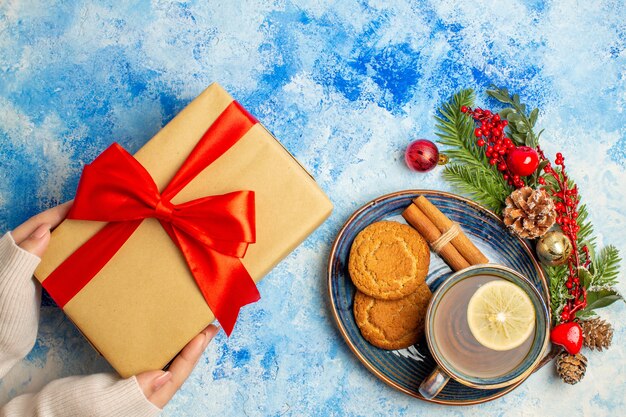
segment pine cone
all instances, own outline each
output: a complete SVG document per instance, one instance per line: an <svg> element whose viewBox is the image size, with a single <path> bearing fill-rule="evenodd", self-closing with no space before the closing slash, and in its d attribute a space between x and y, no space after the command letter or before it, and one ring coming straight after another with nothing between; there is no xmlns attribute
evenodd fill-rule
<svg viewBox="0 0 626 417"><path fill-rule="evenodd" d="M610 347L613 335L613 329L610 323L597 317L589 320L586 320L581 323L584 337L584 346L593 350L597 350L601 351Z"/></svg>
<svg viewBox="0 0 626 417"><path fill-rule="evenodd" d="M566 383L573 385L579 382L585 375L587 364L587 359L581 352L575 355L571 355L565 351L563 351L557 356L556 365L557 372L562 380Z"/></svg>
<svg viewBox="0 0 626 417"><path fill-rule="evenodd" d="M532 239L544 235L553 225L557 217L554 202L546 192L542 189L535 190L530 187L523 187L513 192L506 199L506 206L503 211L503 217L504 223L520 237Z"/></svg>

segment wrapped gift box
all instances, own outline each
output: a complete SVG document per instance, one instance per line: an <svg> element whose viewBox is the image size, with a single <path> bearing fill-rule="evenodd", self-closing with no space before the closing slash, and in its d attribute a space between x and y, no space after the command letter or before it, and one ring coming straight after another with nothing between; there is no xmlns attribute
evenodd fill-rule
<svg viewBox="0 0 626 417"><path fill-rule="evenodd" d="M166 366L185 344L215 319L200 291L180 250L156 218L146 218L123 245L92 279L63 306L64 311L90 342L111 364L124 377ZM282 259L292 251L329 216L333 206L313 178L261 124L256 123L229 149L191 180L170 202L177 204L205 196L219 195L241 190L253 190L255 196L256 242L250 245L241 262L254 281L258 282ZM137 152L134 157L149 172L160 191L168 184L203 135L233 101L232 97L217 84L212 84ZM45 285L46 278L67 258L104 227L106 223L86 220L66 220L54 230L50 245L35 275ZM62 279L73 280L72 274L66 274Z"/></svg>

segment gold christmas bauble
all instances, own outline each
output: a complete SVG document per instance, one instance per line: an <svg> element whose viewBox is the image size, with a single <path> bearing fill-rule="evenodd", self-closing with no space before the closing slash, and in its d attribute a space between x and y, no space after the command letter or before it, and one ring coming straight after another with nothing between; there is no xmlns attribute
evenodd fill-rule
<svg viewBox="0 0 626 417"><path fill-rule="evenodd" d="M542 236L537 242L536 247L536 253L541 263L548 266L556 266L566 263L572 252L572 245L570 239L560 231L551 231Z"/></svg>

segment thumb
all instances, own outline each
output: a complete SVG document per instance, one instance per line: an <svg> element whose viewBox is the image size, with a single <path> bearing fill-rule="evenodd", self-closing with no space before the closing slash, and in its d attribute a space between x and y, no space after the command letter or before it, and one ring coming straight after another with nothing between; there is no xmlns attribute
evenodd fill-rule
<svg viewBox="0 0 626 417"><path fill-rule="evenodd" d="M19 247L41 258L48 246L50 239L50 225L46 224L42 224L35 229L30 235L19 244Z"/></svg>
<svg viewBox="0 0 626 417"><path fill-rule="evenodd" d="M172 378L172 374L168 371L157 370L155 371L149 371L141 373L136 376L137 382L139 386L143 392L146 398L149 399L156 392L166 383Z"/></svg>

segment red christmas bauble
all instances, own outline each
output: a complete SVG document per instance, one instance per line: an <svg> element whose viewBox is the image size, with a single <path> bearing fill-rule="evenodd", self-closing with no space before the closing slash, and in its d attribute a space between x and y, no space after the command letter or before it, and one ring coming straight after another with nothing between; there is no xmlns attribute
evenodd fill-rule
<svg viewBox="0 0 626 417"><path fill-rule="evenodd" d="M509 170L513 175L526 176L533 174L537 170L539 163L539 158L535 149L525 146L518 146L511 150L508 155L506 163Z"/></svg>
<svg viewBox="0 0 626 417"><path fill-rule="evenodd" d="M439 163L439 152L437 146L431 141L424 139L419 139L408 145L405 154L405 160L408 167L412 170L419 172L427 172L433 169Z"/></svg>
<svg viewBox="0 0 626 417"><path fill-rule="evenodd" d="M550 337L553 344L563 346L569 354L574 355L580 352L583 342L583 334L581 326L575 322L566 322L568 323L563 323L556 326L552 329Z"/></svg>

